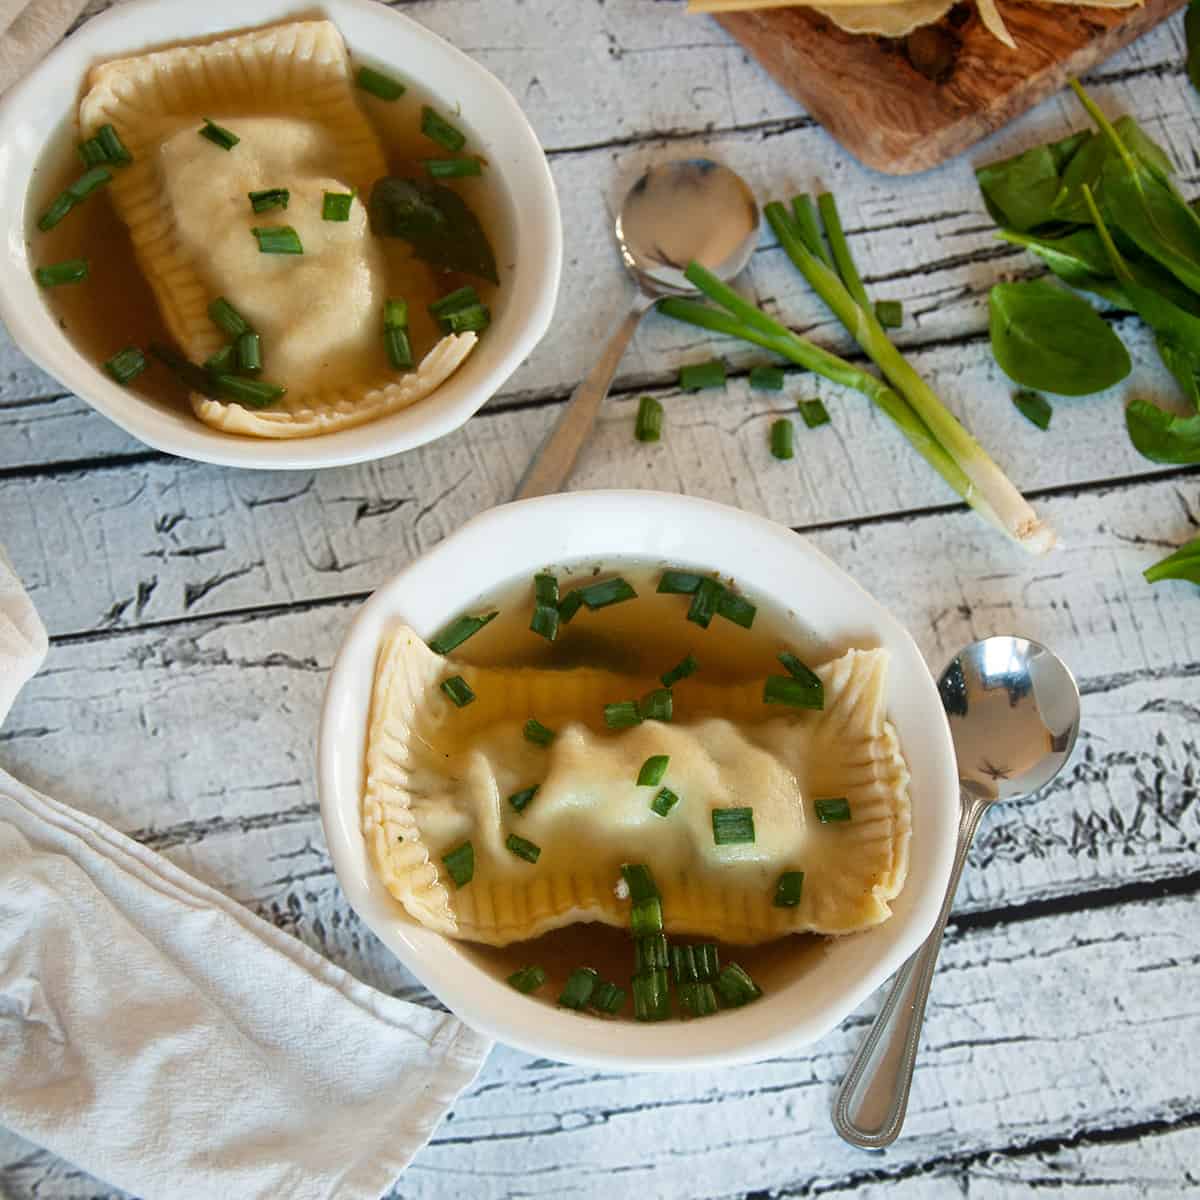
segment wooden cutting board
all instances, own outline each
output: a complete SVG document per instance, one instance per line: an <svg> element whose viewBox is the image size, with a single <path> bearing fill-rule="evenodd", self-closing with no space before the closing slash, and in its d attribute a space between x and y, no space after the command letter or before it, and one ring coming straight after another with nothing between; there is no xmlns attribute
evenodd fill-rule
<svg viewBox="0 0 1200 1200"><path fill-rule="evenodd" d="M1108 57L1181 8L1187 0L1149 0L1140 8L1112 9L1004 2L997 5L1019 49L1008 50L985 29L973 7L956 9L939 25L958 45L950 74L940 83L925 77L911 65L903 41L845 33L812 9L788 8L721 14L717 18L814 117L862 163L890 174L908 174L931 168L962 151Z"/></svg>

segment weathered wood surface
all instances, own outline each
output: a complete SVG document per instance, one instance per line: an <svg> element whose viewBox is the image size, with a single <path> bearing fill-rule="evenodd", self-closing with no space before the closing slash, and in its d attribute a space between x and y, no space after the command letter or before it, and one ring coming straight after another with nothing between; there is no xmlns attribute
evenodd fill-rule
<svg viewBox="0 0 1200 1200"><path fill-rule="evenodd" d="M1139 571L1200 529L1200 476L1147 463L1130 450L1120 419L1127 390L1058 405L1050 435L1017 417L986 346L986 289L998 279L1034 271L1030 260L993 241L966 162L899 184L853 165L711 21L688 22L673 3L431 0L402 6L495 69L525 105L548 148L563 204L569 254L553 333L477 421L435 446L382 463L319 474L254 474L179 462L141 448L27 363L0 334L0 534L55 637L50 659L0 732L0 762L26 779L127 829L383 990L433 1003L345 907L327 860L312 785L312 740L325 673L357 602L393 571L475 513L505 498L626 299L627 285L605 239L613 206L642 165L664 153L708 152L744 170L762 195L833 185L872 290L904 299L912 318L900 335L916 362L1060 530L1064 548L1046 560L1029 561L960 508L865 400L796 376L782 399L733 382L725 392L680 396L672 385L679 362L709 357L712 344L659 318L645 324L571 486L654 486L722 499L803 529L912 628L933 667L974 636L1015 629L1057 647L1080 676L1086 711L1079 755L1044 798L991 814L972 856L934 999L908 1136L882 1159L850 1152L831 1134L828 1103L872 1009L811 1050L747 1070L654 1079L580 1071L501 1049L396 1189L401 1197L541 1195L703 1197L1022 1195L1037 1187L1115 1197L1195 1194L1200 1121L1195 1065L1200 813L1200 629L1191 585L1145 586ZM1200 175L1195 101L1184 83L1179 25L1173 21L1095 73L1103 101L1134 111L1183 164L1189 193ZM62 1200L113 1194L62 1162L0 1133L0 1196ZM827 345L847 344L777 249L764 238L746 287ZM797 435L798 461L775 464L765 450L767 424L793 397L821 394L835 426ZM1074 106L1059 98L981 147L979 162L1080 124ZM636 446L631 435L635 398L646 389L665 398L669 437L658 447ZM1134 321L1121 321L1141 394L1171 395ZM739 369L759 356L721 345Z"/></svg>

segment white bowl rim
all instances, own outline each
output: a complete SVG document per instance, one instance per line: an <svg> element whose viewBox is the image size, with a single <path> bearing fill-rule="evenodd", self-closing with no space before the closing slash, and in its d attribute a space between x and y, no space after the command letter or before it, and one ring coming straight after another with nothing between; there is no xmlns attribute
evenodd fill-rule
<svg viewBox="0 0 1200 1200"><path fill-rule="evenodd" d="M691 1069L761 1060L812 1042L827 1034L890 976L920 945L936 921L951 868L958 822L959 794L951 734L934 681L913 639L873 598L807 540L775 522L709 501L651 491L601 491L557 495L500 506L475 517L382 585L353 617L330 673L320 718L317 771L322 820L336 875L353 909L410 971L463 1020L485 1034L535 1055L590 1066L630 1070ZM810 975L745 1008L697 1022L647 1026L588 1017L531 1002L463 956L451 941L410 921L374 874L360 830L360 804L366 717L378 648L384 629L402 617L424 636L502 583L550 563L593 561L604 557L705 564L735 576L750 595L781 595L754 582L783 571L803 573L810 594L815 580L835 598L843 635L860 645L873 640L892 651L891 688L905 671L903 710L888 713L901 732L913 779L912 870L889 922L835 943L830 955L851 947L849 976L819 1002L798 1013L789 999L807 1002L798 984L811 987ZM441 599L448 587L457 600L449 606Z"/></svg>
<svg viewBox="0 0 1200 1200"><path fill-rule="evenodd" d="M562 264L562 227L555 186L541 144L513 95L486 68L410 17L371 0L258 0L250 12L243 0L131 0L91 18L0 99L0 200L6 213L0 250L0 317L16 343L32 361L121 428L151 448L200 462L259 469L315 469L368 461L424 445L459 428L494 395L544 336L553 316ZM67 117L87 71L94 62L192 38L266 25L290 17L311 18L322 15L337 23L355 56L385 68L401 46L410 58L392 69L437 93L433 74L486 96L486 117L468 112L471 123L504 126L504 141L488 141L489 162L507 190L517 262L506 303L513 319L490 331L505 336L477 347L464 366L431 396L408 408L353 428L301 439L265 439L225 434L194 419L195 427L113 382L59 331L33 280L26 245L28 184L46 141ZM463 373L486 352L489 365L478 380L463 382ZM20 132L32 124L39 131L32 145Z"/></svg>

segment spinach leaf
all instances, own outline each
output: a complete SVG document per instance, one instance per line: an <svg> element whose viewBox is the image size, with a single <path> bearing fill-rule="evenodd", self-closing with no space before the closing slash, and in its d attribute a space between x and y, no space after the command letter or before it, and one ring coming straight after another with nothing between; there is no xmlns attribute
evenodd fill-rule
<svg viewBox="0 0 1200 1200"><path fill-rule="evenodd" d="M1059 191L1056 195L1049 214L1055 219L1066 222L1087 223L1089 219L1082 195L1082 188L1085 184L1090 187L1095 196L1100 190L1105 163L1110 155L1110 147L1104 138L1089 131L1087 140L1083 142L1063 172Z"/></svg>
<svg viewBox="0 0 1200 1200"><path fill-rule="evenodd" d="M1193 539L1159 562L1146 569L1143 573L1147 582L1153 583L1166 579L1184 579L1200 585L1200 537Z"/></svg>
<svg viewBox="0 0 1200 1200"><path fill-rule="evenodd" d="M375 182L370 194L368 210L372 230L377 236L395 237L409 242L418 258L443 269L480 277L494 283L499 283L492 247L478 219L465 202L456 192L434 183L397 177L385 177Z"/></svg>
<svg viewBox="0 0 1200 1200"><path fill-rule="evenodd" d="M1175 167L1166 151L1144 131L1133 117L1127 115L1121 117L1113 125L1121 141L1148 167L1165 178L1175 174Z"/></svg>
<svg viewBox="0 0 1200 1200"><path fill-rule="evenodd" d="M1132 444L1143 456L1155 462L1173 464L1189 464L1200 463L1200 414L1192 416L1180 416L1141 400L1133 400L1126 409L1126 424Z"/></svg>
<svg viewBox="0 0 1200 1200"><path fill-rule="evenodd" d="M1200 91L1200 0L1191 0L1184 21L1185 37L1188 51L1186 64L1188 76L1194 88Z"/></svg>
<svg viewBox="0 0 1200 1200"><path fill-rule="evenodd" d="M1109 260L1100 237L1094 229L1082 228L1058 237L1046 237L1000 229L998 236L1009 243L1027 248L1039 256L1059 278L1073 287L1093 293L1122 308L1132 308L1121 286L1113 274Z"/></svg>
<svg viewBox="0 0 1200 1200"><path fill-rule="evenodd" d="M1028 388L1067 395L1083 395L1101 391L1125 378L1132 367L1128 353L1118 337L1084 299L1043 281L994 285L989 296L991 345L998 364L1014 381Z"/></svg>
<svg viewBox="0 0 1200 1200"><path fill-rule="evenodd" d="M1051 207L1061 188L1058 162L1050 145L1040 145L1011 158L979 168L975 174L989 211L998 224L1020 231L1025 231L1049 220Z"/></svg>

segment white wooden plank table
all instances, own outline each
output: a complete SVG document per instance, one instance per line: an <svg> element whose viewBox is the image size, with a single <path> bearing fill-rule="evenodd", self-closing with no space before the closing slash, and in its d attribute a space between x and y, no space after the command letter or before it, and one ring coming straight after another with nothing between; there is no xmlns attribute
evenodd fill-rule
<svg viewBox="0 0 1200 1200"><path fill-rule="evenodd" d="M717 347L735 370L724 393L677 394L677 366L711 356L715 345L690 329L651 317L627 358L571 487L654 486L738 504L805 532L907 623L935 670L972 637L1013 630L1054 645L1076 671L1084 696L1084 727L1075 761L1044 797L988 816L965 876L933 995L905 1136L883 1156L843 1146L827 1120L832 1094L875 1008L874 1002L814 1048L750 1068L642 1078L564 1066L501 1048L395 1189L396 1197L713 1197L761 1200L803 1196L1008 1197L1049 1188L1064 1196L1180 1196L1200 1193L1200 597L1190 584L1145 585L1140 570L1200 530L1200 476L1143 461L1128 444L1120 411L1129 394L1171 395L1137 322L1116 321L1137 362L1130 384L1098 397L1059 402L1046 435L1016 414L986 341L986 292L994 281L1037 274L1031 258L993 239L970 166L1083 125L1074 103L1060 96L945 169L902 181L870 173L848 158L716 25L660 0L427 0L401 6L492 68L523 103L548 151L563 205L567 255L554 329L502 392L462 431L408 456L325 473L241 473L175 460L137 444L31 365L0 333L0 534L52 632L52 654L0 733L0 762L24 779L131 832L385 991L433 1003L360 925L339 894L321 836L312 777L313 734L325 674L352 611L377 584L472 515L506 498L629 295L607 231L623 191L647 164L666 155L711 154L743 172L763 197L833 187L870 291L906 302L900 343L1059 531L1063 548L1045 560L1029 560L970 516L864 399L793 374L783 396L748 391L743 369L762 356L729 344ZM1185 82L1181 23L1173 20L1095 72L1088 82L1103 105L1134 113L1180 162L1187 193L1200 191L1200 106ZM19 1200L116 1196L69 1165L0 1131L0 1195ZM749 292L825 345L846 350L844 337L767 236L743 282ZM771 460L765 431L798 397L819 395L833 412L833 426L798 433L795 462ZM636 397L649 391L666 404L665 442L643 447L631 438Z"/></svg>

